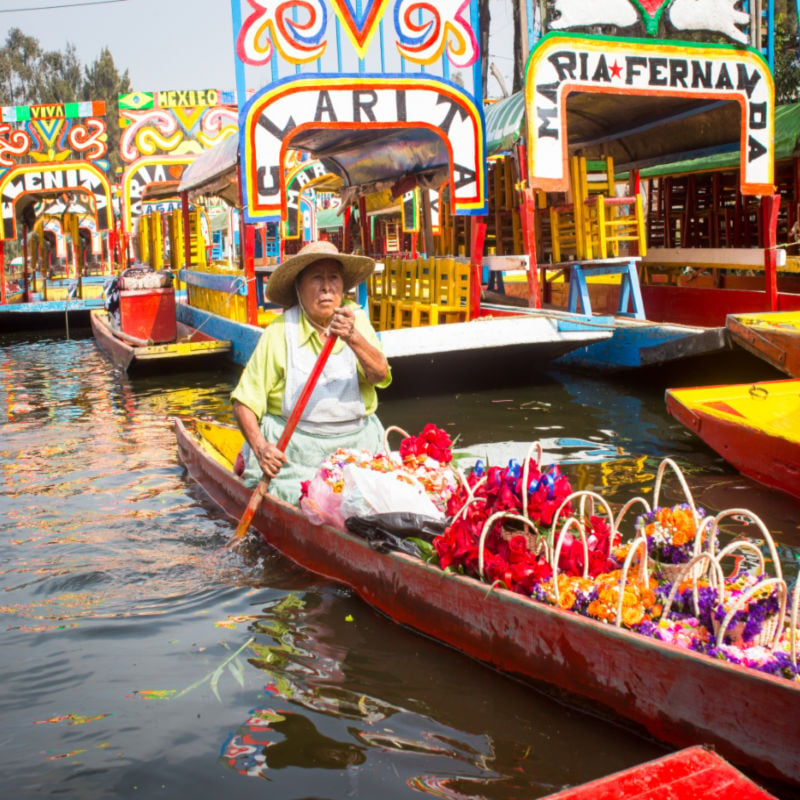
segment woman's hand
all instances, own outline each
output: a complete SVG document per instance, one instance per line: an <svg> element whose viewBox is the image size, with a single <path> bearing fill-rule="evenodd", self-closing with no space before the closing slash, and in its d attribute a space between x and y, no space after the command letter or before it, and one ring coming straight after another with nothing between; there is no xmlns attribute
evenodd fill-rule
<svg viewBox="0 0 800 800"><path fill-rule="evenodd" d="M265 476L271 480L276 477L281 468L286 461L286 455L274 444L262 438L261 442L257 444L253 451L260 466Z"/></svg>
<svg viewBox="0 0 800 800"><path fill-rule="evenodd" d="M352 307L345 306L341 306L335 309L335 310L329 326L329 332L336 335L341 339L349 344L351 340L356 333L355 326L355 314Z"/></svg>

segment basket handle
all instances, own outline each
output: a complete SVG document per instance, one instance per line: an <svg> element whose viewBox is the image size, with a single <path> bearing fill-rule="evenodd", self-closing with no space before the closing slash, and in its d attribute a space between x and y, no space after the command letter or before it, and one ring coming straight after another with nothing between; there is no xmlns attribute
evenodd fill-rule
<svg viewBox="0 0 800 800"><path fill-rule="evenodd" d="M699 528L699 519L695 503L687 482L682 471L675 461L669 458L664 458L659 466L656 477L653 498L653 508L658 508L663 475L667 467L671 467L678 479L692 512L695 530Z"/></svg>
<svg viewBox="0 0 800 800"><path fill-rule="evenodd" d="M609 550L606 556L610 556L617 531L613 512L607 500L598 494L587 490L581 490L572 493L563 501L554 515L548 539L552 549L556 545L555 534L561 512L566 505L575 499L580 498L580 502L578 514L578 520L582 526L586 513L587 499L589 504L589 512L590 516L594 514L594 501L597 500L606 512L611 529L611 534L609 538ZM564 528L560 531L563 535Z"/></svg>
<svg viewBox="0 0 800 800"><path fill-rule="evenodd" d="M496 521L503 518L515 519L522 522L531 527L536 530L535 526L530 519L521 515L506 511L501 511L493 514L488 518L484 524L479 538L478 547L478 564L479 576L481 580L485 580L484 569L484 556L485 540L490 530ZM548 548L546 541L543 541L545 548ZM545 557L547 557L547 550L545 549ZM539 539L537 534L537 540Z"/></svg>
<svg viewBox="0 0 800 800"><path fill-rule="evenodd" d="M477 481L474 486L470 488L465 481L465 485L467 490L467 498L459 510L454 516L453 521L458 520L464 513L468 506L480 499L474 495L476 491L487 479L485 475Z"/></svg>
<svg viewBox="0 0 800 800"><path fill-rule="evenodd" d="M779 606L778 619L775 632L772 639L772 643L767 647L771 651L775 649L782 634L786 610L787 588L785 581L779 578L769 578L751 587L740 595L732 604L718 630L716 642L717 649L721 646L728 627L734 616L754 595L759 594L768 586L774 586L778 592Z"/></svg>
<svg viewBox="0 0 800 800"><path fill-rule="evenodd" d="M714 535L718 533L720 520L728 516L732 516L736 515L745 517L758 527L768 547L774 565L776 578L783 580L783 571L774 540L766 526L759 516L747 509L735 508L731 508L722 511L713 518L714 522Z"/></svg>
<svg viewBox="0 0 800 800"><path fill-rule="evenodd" d="M577 527L583 547L584 559L583 577L588 578L588 543L586 539L584 526L578 518L574 517L569 517L565 522L558 535L558 539L555 547L551 550L552 556L550 560L553 573L552 579L556 602L559 603L558 583L557 579L558 573L558 562L560 555L564 535L570 527Z"/></svg>
<svg viewBox="0 0 800 800"><path fill-rule="evenodd" d="M715 560L721 565L722 560L726 557L734 553L738 550L746 550L756 555L759 562L759 574L765 574L765 559L763 553L754 543L744 540L738 540L728 544L715 556ZM730 578L732 574L726 577Z"/></svg>
<svg viewBox="0 0 800 800"><path fill-rule="evenodd" d="M624 601L624 590L628 581L627 579L629 570L635 555L641 549L642 553L639 562L639 582L645 586L648 582L648 567L647 540L646 536L642 535L635 538L627 554L622 568L619 585L617 611L615 622L615 627L621 627Z"/></svg>
<svg viewBox="0 0 800 800"><path fill-rule="evenodd" d="M670 590L662 612L662 619L666 620L670 611L679 586L683 583L687 576L692 576L693 600L695 616L699 616L698 577L694 575L694 567L698 564L705 561L708 565L709 583L721 592L724 585L724 579L719 565L711 554L704 551L694 556L683 565Z"/></svg>
<svg viewBox="0 0 800 800"><path fill-rule="evenodd" d="M392 452L389 445L389 433L396 432L401 434L403 438L407 438L411 435L407 431L397 426L390 426L384 430L384 449L387 457L392 458ZM400 460L401 464L402 460Z"/></svg>
<svg viewBox="0 0 800 800"><path fill-rule="evenodd" d="M615 530L619 531L620 526L623 519L629 510L631 508L637 504L641 504L644 508L646 513L650 513L652 509L646 499L640 496L636 496L628 501L623 505L618 513L614 523Z"/></svg>
<svg viewBox="0 0 800 800"><path fill-rule="evenodd" d="M532 452L535 448L537 451L537 457L536 462L541 472L542 459L543 457L543 449L541 444L538 440L531 443L525 457L523 469L522 492L522 514L528 516L528 490L529 464Z"/></svg>

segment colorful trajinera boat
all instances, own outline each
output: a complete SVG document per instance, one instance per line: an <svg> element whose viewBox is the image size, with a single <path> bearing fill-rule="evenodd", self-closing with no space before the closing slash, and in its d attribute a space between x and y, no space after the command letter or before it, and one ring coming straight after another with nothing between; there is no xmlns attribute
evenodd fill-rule
<svg viewBox="0 0 800 800"><path fill-rule="evenodd" d="M230 342L216 339L199 330L177 322L175 341L157 343L127 335L112 325L108 312L94 308L90 314L91 326L96 342L110 357L113 362L132 376L167 370L203 369L214 363L225 363L231 348Z"/></svg>
<svg viewBox="0 0 800 800"><path fill-rule="evenodd" d="M522 469L490 470L479 479L477 466L459 489L461 510L427 551L439 555L438 565L420 544L418 556L359 533L352 520L345 528L314 524L302 511L267 495L252 521L265 542L308 570L348 586L370 605L400 624L427 635L508 674L546 688L566 700L619 720L674 746L713 745L726 759L766 777L800 787L800 726L800 684L797 677L796 626L798 592L794 592L790 627L784 628L788 593L782 577L739 591L722 575L720 561L734 552L730 544L717 553L714 542L722 515L704 518L693 503L667 510L656 507L662 472L658 476L653 509L641 498L634 498L605 529L592 509L603 499L588 492L561 498L568 486L555 468L542 471L529 458ZM231 518L240 518L252 493L235 474L232 467L243 440L233 427L197 420L174 421L181 458L190 474ZM636 525L642 535L669 530L668 518L682 531L692 519L698 532L673 584L655 584L636 538L627 548L622 570L603 584L595 569L610 562L596 548L612 545L623 515L638 502L646 508ZM559 520L571 501L595 532L586 540L583 523L573 515L554 539L535 542L505 529L507 523L534 527L532 512L523 500L523 515L505 487L527 484L532 474L530 498L536 498L540 526L551 519ZM743 645L740 600L754 608L757 593L766 587L771 605L757 626L762 660L755 669L747 659L756 653ZM739 593L736 607L718 606L701 642L699 617L714 590L722 598ZM489 485L507 509L485 518ZM563 556L580 566L578 577L566 578ZM668 572L669 546L662 542L663 572ZM774 570L781 571L773 542L769 547ZM696 618L684 613L692 603L693 590ZM479 538L475 531L476 513L483 527ZM664 586L674 586L662 607ZM454 557L458 550L469 555L467 562ZM626 578L638 571L637 588Z"/></svg>
<svg viewBox="0 0 800 800"><path fill-rule="evenodd" d="M761 483L800 498L800 380L783 380L722 386L699 387L666 390L667 411L743 474Z"/></svg>
<svg viewBox="0 0 800 800"><path fill-rule="evenodd" d="M728 315L726 322L726 326L733 341L742 348L761 358L776 369L795 378L800 378L800 312L772 312Z"/></svg>

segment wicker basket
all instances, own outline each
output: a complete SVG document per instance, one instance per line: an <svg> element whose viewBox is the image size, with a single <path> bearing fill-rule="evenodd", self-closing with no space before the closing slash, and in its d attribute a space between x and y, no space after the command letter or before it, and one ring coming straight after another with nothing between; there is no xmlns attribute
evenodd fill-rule
<svg viewBox="0 0 800 800"><path fill-rule="evenodd" d="M701 553L696 553L689 561L675 564L661 562L651 558L652 571L656 577L661 577L667 582L672 583L676 583L686 580L692 580L701 578L704 574L706 570L702 561L695 558ZM694 562L691 567L687 566L692 562Z"/></svg>
<svg viewBox="0 0 800 800"><path fill-rule="evenodd" d="M769 578L758 583L748 589L728 605L724 596L721 602L727 613L721 622L714 617L713 624L717 648L725 642L726 636L729 644L739 646L743 644L761 646L773 651L781 638L786 613L787 595L787 586L783 578ZM764 594L768 588L770 594L776 590L778 595L779 611L766 619L761 629L751 642L743 642L744 622L738 622L731 628L731 624L735 615L744 608L760 594Z"/></svg>

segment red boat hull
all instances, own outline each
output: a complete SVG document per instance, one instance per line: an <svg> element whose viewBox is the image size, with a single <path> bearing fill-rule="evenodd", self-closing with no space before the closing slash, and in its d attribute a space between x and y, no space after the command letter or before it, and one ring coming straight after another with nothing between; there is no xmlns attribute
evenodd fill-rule
<svg viewBox="0 0 800 800"><path fill-rule="evenodd" d="M774 795L770 794L747 778L714 752L702 747L693 747L605 777L547 797L542 800L665 800L695 800L699 798L733 798L740 800L774 800Z"/></svg>
<svg viewBox="0 0 800 800"><path fill-rule="evenodd" d="M504 672L547 687L585 707L635 724L656 738L676 746L711 744L727 759L764 776L800 786L800 684L716 660L569 612L541 604L503 589L493 589L478 580L446 572L402 553L376 553L363 538L325 526L314 526L295 508L267 496L252 522L267 543L306 569L347 585L365 601L399 623L449 645ZM203 452L179 419L175 425L181 456L190 474L233 519L241 517L252 491L223 466Z"/></svg>

